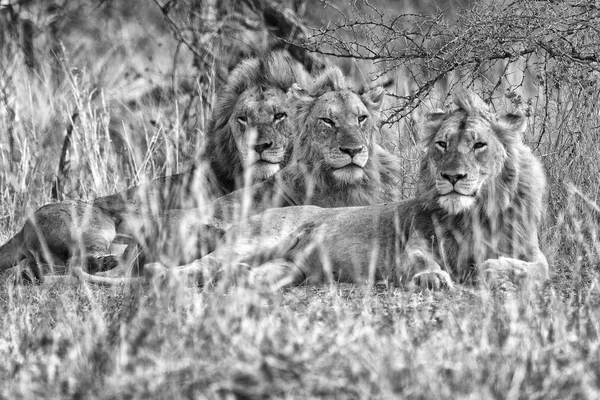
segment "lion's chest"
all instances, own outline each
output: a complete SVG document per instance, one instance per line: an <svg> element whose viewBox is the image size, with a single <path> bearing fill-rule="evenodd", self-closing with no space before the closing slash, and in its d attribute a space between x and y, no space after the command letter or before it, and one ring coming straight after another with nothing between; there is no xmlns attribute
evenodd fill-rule
<svg viewBox="0 0 600 400"><path fill-rule="evenodd" d="M495 258L510 251L508 244L504 239L503 229L499 226L492 230L488 224L475 221L471 218L455 218L448 220L435 222L431 225L431 229L428 233L432 239L432 246L436 260L440 266L452 273L453 278L460 282L465 282L475 278L477 265L490 258Z"/></svg>

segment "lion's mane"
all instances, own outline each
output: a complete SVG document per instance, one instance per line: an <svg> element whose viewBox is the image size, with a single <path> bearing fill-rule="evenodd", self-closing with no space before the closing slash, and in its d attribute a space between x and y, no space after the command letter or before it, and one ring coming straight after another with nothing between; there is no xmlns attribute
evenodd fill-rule
<svg viewBox="0 0 600 400"><path fill-rule="evenodd" d="M231 117L240 96L245 91L252 88L259 88L263 90L270 88L280 89L284 94L295 82L295 75L288 58L280 53L271 53L265 57L253 58L244 60L234 69L229 77L213 110L212 116L208 125L208 133L202 158L210 160L210 171L219 186L230 191L236 189L236 181L243 175L243 163L236 145L234 136L231 129Z"/></svg>
<svg viewBox="0 0 600 400"><path fill-rule="evenodd" d="M372 117L368 119L368 129L372 132L369 144L369 158L364 168L365 173L361 182L348 184L334 178L331 173L333 168L325 163L319 149L312 142L309 120L314 112L314 102L299 102L295 107L293 126L300 128L289 167L282 171L284 181L298 204L315 204L323 207L350 206L376 204L398 200L400 195L399 182L402 176L401 166L397 158L389 153L375 142L380 124L379 110L374 110L371 104L365 103ZM329 67L315 79L315 80L305 91L314 99L330 91L361 93L354 90L338 67Z"/></svg>

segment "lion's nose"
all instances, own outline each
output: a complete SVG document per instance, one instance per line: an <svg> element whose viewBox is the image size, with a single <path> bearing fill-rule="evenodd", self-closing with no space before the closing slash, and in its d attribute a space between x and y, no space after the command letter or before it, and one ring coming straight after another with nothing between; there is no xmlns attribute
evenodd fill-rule
<svg viewBox="0 0 600 400"><path fill-rule="evenodd" d="M467 177L467 174L446 174L442 173L441 176L445 179L447 180L454 185L458 181Z"/></svg>
<svg viewBox="0 0 600 400"><path fill-rule="evenodd" d="M271 142L268 142L264 143L258 144L254 146L254 150L259 154L262 154L262 152L268 149L272 146L273 143Z"/></svg>
<svg viewBox="0 0 600 400"><path fill-rule="evenodd" d="M341 147L339 148L341 152L347 154L352 158L363 150L363 146L356 148L343 148Z"/></svg>

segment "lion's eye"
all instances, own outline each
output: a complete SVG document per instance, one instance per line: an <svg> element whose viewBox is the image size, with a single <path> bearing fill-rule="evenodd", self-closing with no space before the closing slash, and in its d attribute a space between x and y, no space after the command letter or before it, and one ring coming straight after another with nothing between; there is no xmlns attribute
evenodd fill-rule
<svg viewBox="0 0 600 400"><path fill-rule="evenodd" d="M367 118L367 115L362 115L358 117L358 122L360 123L364 122Z"/></svg>
<svg viewBox="0 0 600 400"><path fill-rule="evenodd" d="M288 116L287 115L286 113L276 113L274 116L274 120L276 121L284 119L284 118Z"/></svg>
<svg viewBox="0 0 600 400"><path fill-rule="evenodd" d="M476 142L473 147L475 149L481 149L487 146L487 144L482 142Z"/></svg>
<svg viewBox="0 0 600 400"><path fill-rule="evenodd" d="M436 144L438 146L442 149L446 149L447 145L445 141L437 141Z"/></svg>
<svg viewBox="0 0 600 400"><path fill-rule="evenodd" d="M238 116L237 119L241 124L246 124L247 122L247 117L245 116Z"/></svg>
<svg viewBox="0 0 600 400"><path fill-rule="evenodd" d="M326 124L332 127L336 125L335 124L331 119L327 118L321 118L322 121Z"/></svg>

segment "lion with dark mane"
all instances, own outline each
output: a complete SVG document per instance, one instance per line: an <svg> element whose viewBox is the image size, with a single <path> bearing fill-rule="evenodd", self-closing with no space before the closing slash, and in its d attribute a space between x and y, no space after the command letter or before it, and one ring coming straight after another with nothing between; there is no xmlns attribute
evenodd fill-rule
<svg viewBox="0 0 600 400"><path fill-rule="evenodd" d="M109 247L119 234L131 235L150 218L154 218L167 210L202 206L217 198L246 185L262 181L279 172L288 163L292 141L292 127L290 122L287 92L296 79L288 58L276 53L260 59L256 58L243 61L233 70L219 96L210 121L204 149L190 172L166 177L111 195L96 199L92 204L81 201L66 201L41 207L26 222L22 230L0 248L0 271L10 268L26 259L36 278L41 280L43 275L39 269L40 264L64 265L70 260L84 258L88 263L97 264L96 260L102 260L99 265L91 265L90 270L108 269L116 265L113 257L101 258L109 252Z"/></svg>
<svg viewBox="0 0 600 400"><path fill-rule="evenodd" d="M424 123L426 153L422 160L417 195L411 200L374 206L326 209L315 207L296 207L269 211L232 228L214 253L187 266L169 271L156 264L146 265L148 276L170 276L202 281L209 271L234 263L248 264L250 280L278 287L294 283L323 281L372 282L383 279L396 284L408 284L431 288L453 287L453 282L472 282L481 281L496 284L543 280L548 277L548 264L538 245L538 231L544 206L545 176L540 162L522 142L522 134L526 126L526 119L520 114L494 115L481 99L470 93L460 93L455 98L456 109L450 112L433 112L426 116ZM295 232L260 247L261 236L273 234L290 219L294 219Z"/></svg>

